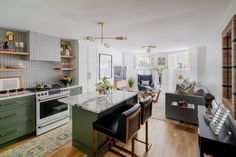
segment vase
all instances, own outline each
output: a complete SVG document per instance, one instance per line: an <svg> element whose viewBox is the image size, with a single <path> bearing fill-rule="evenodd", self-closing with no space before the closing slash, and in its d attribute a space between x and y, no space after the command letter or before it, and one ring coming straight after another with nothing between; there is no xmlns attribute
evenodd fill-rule
<svg viewBox="0 0 236 157"><path fill-rule="evenodd" d="M162 78L160 74L159 79L159 83L162 83Z"/></svg>

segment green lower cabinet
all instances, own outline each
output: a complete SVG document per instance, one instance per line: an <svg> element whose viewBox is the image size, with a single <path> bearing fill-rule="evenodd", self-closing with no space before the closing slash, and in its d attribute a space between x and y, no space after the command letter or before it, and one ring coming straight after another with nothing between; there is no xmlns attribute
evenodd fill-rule
<svg viewBox="0 0 236 157"><path fill-rule="evenodd" d="M70 96L72 96L82 94L82 87L81 86L79 87L70 88ZM69 106L70 113L69 114L70 119L72 116L72 106Z"/></svg>
<svg viewBox="0 0 236 157"><path fill-rule="evenodd" d="M33 107L32 106L28 106L26 107L19 108L12 110L8 110L2 113L1 112L0 121L0 129L8 126L14 124L18 124L16 123L29 120L34 119L32 116L33 111Z"/></svg>
<svg viewBox="0 0 236 157"><path fill-rule="evenodd" d="M81 109L82 108L73 107L72 130L72 145L77 148L81 151L85 153L89 156L92 156L93 138L93 122L97 120L99 117L99 115L95 113ZM96 144L97 148L98 148L107 141L107 137L104 134L97 132L97 137ZM102 157L108 150L108 146L96 154L96 157Z"/></svg>
<svg viewBox="0 0 236 157"><path fill-rule="evenodd" d="M32 132L35 130L35 125L32 124L35 122L31 121L25 121L27 122L23 122L13 126L5 128L0 130L0 144L4 144L4 143L15 139Z"/></svg>
<svg viewBox="0 0 236 157"><path fill-rule="evenodd" d="M11 99L3 100L0 101L0 115L1 117L1 113L6 110L16 109L17 108L27 106L33 106L31 105L35 104L35 96L26 96L22 97L16 98Z"/></svg>
<svg viewBox="0 0 236 157"><path fill-rule="evenodd" d="M36 101L35 96L25 96L17 98L16 98L0 101L0 148L6 146L13 141L17 140L26 135L31 134L35 132L35 125L36 113L35 109L36 105Z"/></svg>

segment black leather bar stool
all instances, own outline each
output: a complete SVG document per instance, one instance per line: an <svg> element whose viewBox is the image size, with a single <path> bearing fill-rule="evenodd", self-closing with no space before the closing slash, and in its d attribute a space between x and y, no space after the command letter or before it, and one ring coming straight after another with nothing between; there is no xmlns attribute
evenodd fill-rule
<svg viewBox="0 0 236 157"><path fill-rule="evenodd" d="M145 123L145 142L142 141L137 139L136 140L145 144L146 147L145 150L147 153L148 151L151 147L151 144L149 144L148 139L148 120L152 115L152 98L153 97L149 96L147 97L143 100L139 102L141 106L141 124L144 125Z"/></svg>
<svg viewBox="0 0 236 157"><path fill-rule="evenodd" d="M148 120L152 115L152 101L153 101L151 96L149 96L145 97L143 100L142 99L139 103L141 107L141 124L144 125L145 123L145 141L143 141L139 140L136 136L135 140L144 144L145 144L145 152L144 156L146 156L146 154L150 149L152 145L150 143L149 145L148 138ZM132 106L133 105L123 105L123 106L115 111L114 112L118 114L122 113L123 112Z"/></svg>
<svg viewBox="0 0 236 157"><path fill-rule="evenodd" d="M141 109L140 104L135 104L137 105L129 105L124 112L123 112L119 114L113 113L100 118L98 120L93 123L93 156L96 156L97 152L98 152L113 141L113 140L117 140L126 144L131 140L132 142L132 157L136 156L135 155L134 144L135 136L140 128L141 122L141 113L140 115ZM95 136L97 135L96 131L100 132L108 136L109 140L97 150L96 141L97 137ZM116 152L116 153L120 154L117 152Z"/></svg>

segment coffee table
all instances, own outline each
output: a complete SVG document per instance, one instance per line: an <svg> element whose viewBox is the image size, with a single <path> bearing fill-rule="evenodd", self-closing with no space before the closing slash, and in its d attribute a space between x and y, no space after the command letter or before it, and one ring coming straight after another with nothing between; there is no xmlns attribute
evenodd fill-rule
<svg viewBox="0 0 236 157"><path fill-rule="evenodd" d="M152 97L153 102L157 102L160 94L160 91L156 92L149 90L151 91L140 91L138 95L139 99L140 102L143 98L144 99L149 96L153 96Z"/></svg>

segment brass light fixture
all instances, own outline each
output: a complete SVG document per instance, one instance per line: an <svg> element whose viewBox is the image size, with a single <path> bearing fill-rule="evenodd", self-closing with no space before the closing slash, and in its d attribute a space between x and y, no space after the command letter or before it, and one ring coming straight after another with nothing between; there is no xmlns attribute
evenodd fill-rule
<svg viewBox="0 0 236 157"><path fill-rule="evenodd" d="M144 46L141 48L145 48L147 53L151 53L151 49L154 48L156 48L156 46L150 45L148 46Z"/></svg>
<svg viewBox="0 0 236 157"><path fill-rule="evenodd" d="M122 36L108 37L104 37L104 24L106 23L102 22L98 22L98 24L101 28L101 37L87 36L86 39L90 41L95 41L100 39L101 40L101 44L102 44L107 47L108 47L109 49L110 45L106 43L102 43L104 42L104 39L108 39L123 40L127 40L127 36Z"/></svg>

